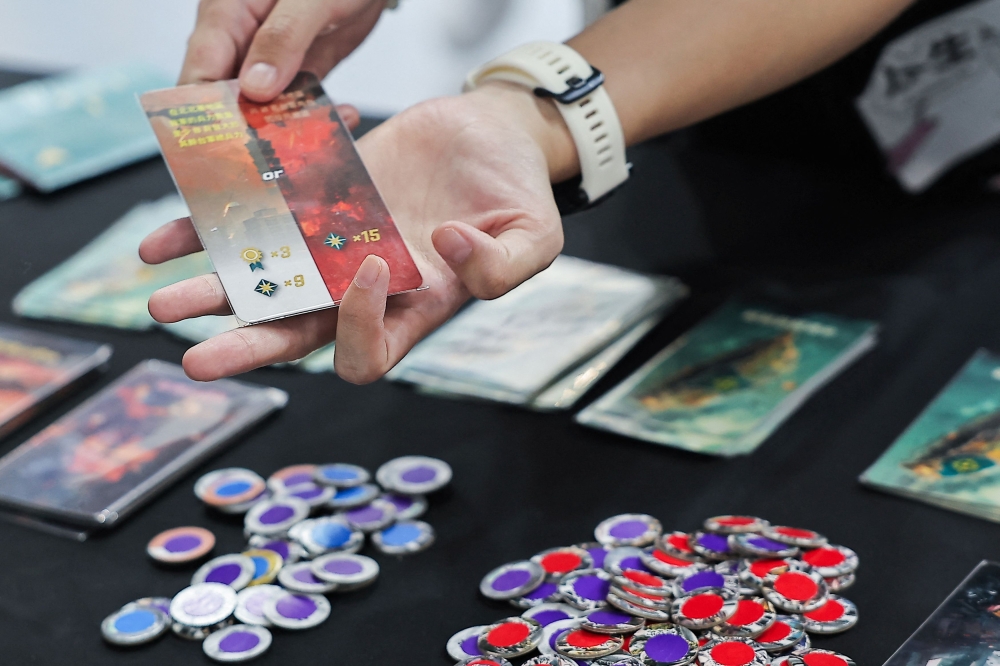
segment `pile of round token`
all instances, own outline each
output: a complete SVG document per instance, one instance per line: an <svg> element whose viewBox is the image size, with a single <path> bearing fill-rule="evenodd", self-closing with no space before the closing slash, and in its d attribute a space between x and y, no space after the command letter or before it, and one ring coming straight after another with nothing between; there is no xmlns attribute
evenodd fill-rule
<svg viewBox="0 0 1000 666"><path fill-rule="evenodd" d="M646 514L623 514L602 521L595 529L596 542L549 549L526 560L500 565L481 580L480 593L489 599L506 601L524 612L489 625L471 627L455 634L447 643L447 653L462 666L510 666L510 658L529 657L522 666L570 666L592 664L599 666L855 666L855 662L842 654L812 646L812 638L843 632L857 624L856 605L838 594L854 583L858 556L846 546L831 545L823 535L807 529L775 525L753 516L725 515L707 519L699 532L663 532L660 521Z"/></svg>
<svg viewBox="0 0 1000 666"><path fill-rule="evenodd" d="M133 646L151 642L170 631L186 639L201 640L205 654L219 662L246 661L266 652L273 641L269 628L300 630L316 626L328 618L331 608L325 594L349 592L374 583L381 570L376 560L358 553L369 538L377 552L398 555L423 551L435 541L432 526L418 519L429 507L425 496L449 484L453 472L446 462L422 456L407 456L388 461L377 470L374 484L367 469L351 464L295 465L278 470L266 480L250 470L232 467L207 473L195 483L195 493L206 505L228 514L244 514L244 534L249 543L243 552L218 556L202 564L192 576L191 585L170 598L151 597L131 602L106 618L100 626L105 640L116 645ZM177 527L158 534L147 545L148 556L162 564L175 566L202 560L215 547L215 535L201 527Z"/></svg>

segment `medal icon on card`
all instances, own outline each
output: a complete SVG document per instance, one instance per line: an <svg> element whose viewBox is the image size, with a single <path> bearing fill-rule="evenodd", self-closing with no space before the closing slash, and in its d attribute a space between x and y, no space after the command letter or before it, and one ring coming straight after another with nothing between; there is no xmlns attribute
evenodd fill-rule
<svg viewBox="0 0 1000 666"><path fill-rule="evenodd" d="M251 271L252 272L258 269L264 270L262 262L263 254L261 250L254 248L246 248L241 253L241 259L247 262Z"/></svg>
<svg viewBox="0 0 1000 666"><path fill-rule="evenodd" d="M277 289L278 285L263 278L254 289L254 291L268 297L273 296Z"/></svg>
<svg viewBox="0 0 1000 666"><path fill-rule="evenodd" d="M344 237L334 233L330 233L324 241L324 244L336 250L342 250L348 240Z"/></svg>

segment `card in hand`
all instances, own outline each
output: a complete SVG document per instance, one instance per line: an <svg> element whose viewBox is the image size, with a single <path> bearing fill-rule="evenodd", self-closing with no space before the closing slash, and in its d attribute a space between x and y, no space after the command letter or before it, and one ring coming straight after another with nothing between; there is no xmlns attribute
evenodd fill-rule
<svg viewBox="0 0 1000 666"><path fill-rule="evenodd" d="M93 397L0 459L0 503L14 510L90 527L110 527L181 475L287 402L285 392L226 379L205 383L189 380L179 366L151 359L141 363Z"/></svg>
<svg viewBox="0 0 1000 666"><path fill-rule="evenodd" d="M338 305L366 255L377 254L390 265L390 295L419 288L423 280L390 214L362 162L350 134L315 76L301 72L283 94L269 104L256 104L240 96L238 81L225 81L150 92L140 98L175 181L189 208L194 225L223 285L234 314L244 323L258 323Z"/></svg>

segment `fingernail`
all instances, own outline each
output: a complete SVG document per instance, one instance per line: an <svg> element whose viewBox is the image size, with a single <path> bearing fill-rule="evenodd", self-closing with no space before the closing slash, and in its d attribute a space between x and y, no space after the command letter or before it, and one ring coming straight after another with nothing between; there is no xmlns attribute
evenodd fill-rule
<svg viewBox="0 0 1000 666"><path fill-rule="evenodd" d="M242 78L242 86L257 91L268 91L274 83L277 77L277 71L275 67L267 63L259 62L250 67Z"/></svg>
<svg viewBox="0 0 1000 666"><path fill-rule="evenodd" d="M369 255L362 263L355 277L354 281L357 286L363 289L368 289L376 282L381 272L382 267L382 263L375 255Z"/></svg>
<svg viewBox="0 0 1000 666"><path fill-rule="evenodd" d="M438 249L444 259L450 263L455 264L462 264L468 258L472 251L472 246L467 239L454 229L446 229L438 236Z"/></svg>

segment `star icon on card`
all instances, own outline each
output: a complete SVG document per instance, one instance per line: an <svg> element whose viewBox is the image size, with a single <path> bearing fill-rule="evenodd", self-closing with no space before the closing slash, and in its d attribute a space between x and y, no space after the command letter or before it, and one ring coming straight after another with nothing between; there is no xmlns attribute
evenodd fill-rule
<svg viewBox="0 0 1000 666"><path fill-rule="evenodd" d="M332 233L330 233L324 242L328 246L332 248L337 250L341 250L344 246L347 241L345 237Z"/></svg>
<svg viewBox="0 0 1000 666"><path fill-rule="evenodd" d="M274 294L277 289L278 285L269 281L262 279L254 289L258 293L270 297Z"/></svg>

